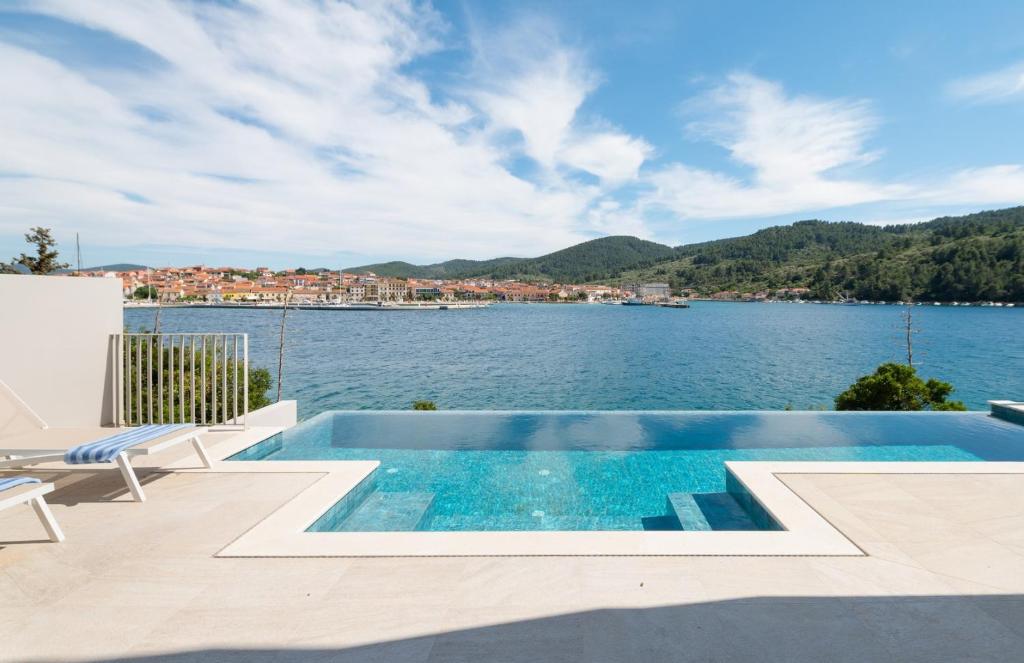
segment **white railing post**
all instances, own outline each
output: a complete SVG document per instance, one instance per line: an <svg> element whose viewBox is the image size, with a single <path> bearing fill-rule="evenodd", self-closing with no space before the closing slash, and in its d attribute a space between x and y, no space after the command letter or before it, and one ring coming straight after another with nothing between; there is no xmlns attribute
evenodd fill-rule
<svg viewBox="0 0 1024 663"><path fill-rule="evenodd" d="M142 332L111 335L113 384L111 388L114 420L117 424L130 426L157 423L194 423L209 425L245 427L248 413L249 380L248 367L248 335L243 333L196 333L160 334ZM210 380L207 386L207 358L209 358ZM167 396L166 411L164 401L165 387ZM164 349L169 352L165 362ZM144 383L143 370L147 374Z"/></svg>
<svg viewBox="0 0 1024 663"><path fill-rule="evenodd" d="M243 386L243 427L247 427L247 418L249 406L249 370L248 334L243 334Z"/></svg>

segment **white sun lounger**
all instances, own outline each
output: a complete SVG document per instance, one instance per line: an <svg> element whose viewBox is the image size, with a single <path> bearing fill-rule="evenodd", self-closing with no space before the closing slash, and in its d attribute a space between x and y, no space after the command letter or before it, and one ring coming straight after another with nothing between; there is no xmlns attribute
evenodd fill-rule
<svg viewBox="0 0 1024 663"><path fill-rule="evenodd" d="M36 478L19 476L15 477L0 478L0 510L21 504L29 504L33 509L46 530L51 541L60 542L64 540L64 535L56 521L43 497L54 490L54 485L50 483L42 483Z"/></svg>
<svg viewBox="0 0 1024 663"><path fill-rule="evenodd" d="M146 498L129 460L136 456L153 454L183 442L191 442L204 467L208 468L212 465L199 436L209 428L189 424L175 427L145 426L133 428L90 427L78 428L51 428L5 384L0 380L0 403L8 414L17 410L17 430L13 426L1 431L0 448L0 468L16 468L51 462L68 462L73 464L116 463L134 499L140 502ZM115 454L102 454L103 443L116 438L130 442L130 446L114 444ZM101 453L89 453L81 449L86 445L101 448Z"/></svg>

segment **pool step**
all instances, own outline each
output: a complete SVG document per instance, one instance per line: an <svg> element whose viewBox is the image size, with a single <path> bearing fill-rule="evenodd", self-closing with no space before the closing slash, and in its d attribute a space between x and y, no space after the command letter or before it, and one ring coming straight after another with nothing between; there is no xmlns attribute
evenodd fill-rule
<svg viewBox="0 0 1024 663"><path fill-rule="evenodd" d="M696 531L721 530L756 530L760 528L740 503L729 493L673 493L668 495L668 504L670 511L674 512L679 520L683 530Z"/></svg>
<svg viewBox="0 0 1024 663"><path fill-rule="evenodd" d="M690 531L701 531L713 529L691 493L672 493L667 496L669 513L675 514L683 530Z"/></svg>
<svg viewBox="0 0 1024 663"><path fill-rule="evenodd" d="M433 515L425 527L432 531L535 531L634 530L638 529L638 519L633 516L605 516L551 515L538 516L528 515Z"/></svg>
<svg viewBox="0 0 1024 663"><path fill-rule="evenodd" d="M342 522L336 531L380 532L385 531L414 531L434 499L434 493L416 492L373 492Z"/></svg>

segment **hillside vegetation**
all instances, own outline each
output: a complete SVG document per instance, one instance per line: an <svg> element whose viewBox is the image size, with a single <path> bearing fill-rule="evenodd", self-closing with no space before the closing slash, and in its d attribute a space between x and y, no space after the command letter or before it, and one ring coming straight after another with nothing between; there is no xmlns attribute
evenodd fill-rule
<svg viewBox="0 0 1024 663"><path fill-rule="evenodd" d="M352 273L372 272L382 276L413 278L467 278L488 276L502 279L541 280L567 282L583 282L617 278L624 270L645 268L661 261L675 257L676 253L671 247L629 236L613 236L592 240L537 258L499 258L485 261L463 260L452 260L436 264L419 266L404 262L390 262L345 269Z"/></svg>
<svg viewBox="0 0 1024 663"><path fill-rule="evenodd" d="M1024 206L955 217L942 217L926 223L884 226L814 220L763 229L751 235L681 246L674 248L626 235L595 239L537 258L499 258L485 261L457 260L419 266L403 262L392 262L347 269L352 272L370 271L385 276L450 279L480 277L571 283L655 281L669 282L674 289L692 288L702 293L730 290L747 292L809 286L815 299L834 299L846 296L869 300L1024 301Z"/></svg>
<svg viewBox="0 0 1024 663"><path fill-rule="evenodd" d="M691 287L701 291L735 290L752 291L797 286L811 287L814 298L831 299L846 295L860 299L895 301L900 300L974 301L985 300L1024 301L1024 206L957 217L943 217L926 223L879 227L847 222L803 221L787 226L768 228L748 236L679 247L675 258L646 269L624 273L626 279L667 280L676 288Z"/></svg>
<svg viewBox="0 0 1024 663"><path fill-rule="evenodd" d="M394 261L347 268L343 271L359 274L370 272L382 276L404 278L431 279L453 279L488 274L507 264L521 262L527 259L508 257L487 260L481 260L455 259L439 263L424 265L416 265L401 261Z"/></svg>

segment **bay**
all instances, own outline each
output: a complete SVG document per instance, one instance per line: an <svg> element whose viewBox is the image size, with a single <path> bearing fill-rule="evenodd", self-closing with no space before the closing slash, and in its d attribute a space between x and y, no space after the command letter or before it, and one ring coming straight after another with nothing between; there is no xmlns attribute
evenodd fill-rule
<svg viewBox="0 0 1024 663"><path fill-rule="evenodd" d="M408 409L414 399L434 400L441 409L636 410L697 409L831 409L834 396L882 362L905 360L901 307L694 302L691 309L589 305L501 304L478 310L400 312L288 311L283 396L298 399L301 419L330 409ZM986 399L1024 399L1024 309L914 306L915 362L923 376L944 379L956 386L955 396L973 409L986 409ZM161 332L248 332L251 365L269 368L276 379L280 310L193 308L164 308L161 312ZM156 309L125 309L125 324L131 331L152 327Z"/></svg>

